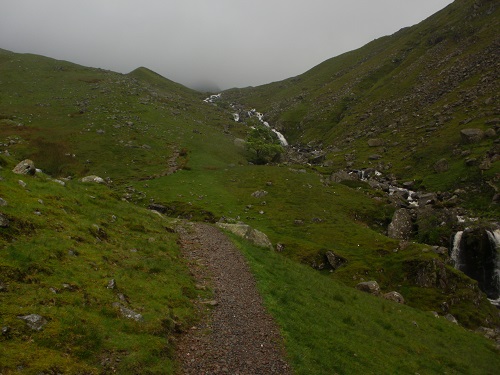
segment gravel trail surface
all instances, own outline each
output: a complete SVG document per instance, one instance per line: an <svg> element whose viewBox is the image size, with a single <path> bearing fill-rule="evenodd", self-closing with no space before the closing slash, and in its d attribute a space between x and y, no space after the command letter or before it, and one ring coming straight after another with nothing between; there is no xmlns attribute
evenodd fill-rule
<svg viewBox="0 0 500 375"><path fill-rule="evenodd" d="M189 260L191 271L196 278L199 289L214 288L214 300L199 301L198 306L202 312L210 309L199 323L180 338L178 344L178 357L182 365L183 373L196 375L209 374L257 375L274 374L286 375L293 373L285 360L282 339L275 323L263 306L262 299L256 290L256 284L243 256L228 238L217 228L208 224L190 223L178 227L183 254Z"/></svg>

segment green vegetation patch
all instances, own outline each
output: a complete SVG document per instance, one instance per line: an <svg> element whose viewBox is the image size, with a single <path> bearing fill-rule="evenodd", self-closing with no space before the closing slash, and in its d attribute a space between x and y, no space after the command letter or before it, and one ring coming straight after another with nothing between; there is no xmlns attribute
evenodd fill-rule
<svg viewBox="0 0 500 375"><path fill-rule="evenodd" d="M11 173L12 164L1 170L2 182L1 198L8 203L0 209L10 224L0 229L0 326L4 327L4 332L0 337L0 372L9 373L21 369L26 373L102 373L106 372L131 373L171 373L175 370L173 337L188 327L196 317L190 300L198 295L170 228L172 223L153 212L122 201L109 187L67 180L64 186L45 175L21 176ZM20 317L38 314L46 321L40 330L31 329ZM27 184L25 188L17 182L21 179Z"/></svg>

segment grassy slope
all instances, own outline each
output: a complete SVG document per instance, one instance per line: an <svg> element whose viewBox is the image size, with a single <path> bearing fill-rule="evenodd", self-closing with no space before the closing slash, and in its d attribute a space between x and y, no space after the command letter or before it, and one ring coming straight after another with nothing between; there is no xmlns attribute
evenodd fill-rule
<svg viewBox="0 0 500 375"><path fill-rule="evenodd" d="M276 124L291 142L322 144L327 151L334 146L342 151L329 151L331 169L345 168L344 154L354 152L356 156L353 168L386 167L400 179L417 181L430 190L453 190L459 187L473 186L491 199L493 191L485 182L497 183L495 176L500 172L499 162L494 162L490 170L481 173L478 166L466 168L462 152L466 151L480 160L488 153L499 153L492 138L475 145L463 145L460 141L459 130L465 128L479 128L485 130L490 126L485 123L499 116L494 99L498 92L497 78L499 9L494 1L457 0L451 5L419 24L400 31L391 36L378 39L359 49L329 60L301 75L284 81L249 89L231 90L226 94L233 99L258 108L269 115L271 123ZM437 175L433 169L434 162L442 158L448 159L451 166L448 172ZM386 138L386 147L371 148L366 144L369 138ZM374 153L383 155L380 162L369 161L369 156ZM492 210L487 199L487 203L475 202L483 210Z"/></svg>
<svg viewBox="0 0 500 375"><path fill-rule="evenodd" d="M321 276L309 268L286 259L278 254L250 246L235 239L249 260L268 308L279 321L291 361L297 374L387 374L391 373L406 374L495 374L500 364L498 353L488 342L443 319L437 319L428 312L421 312L350 289Z"/></svg>
<svg viewBox="0 0 500 375"><path fill-rule="evenodd" d="M120 200L108 187L68 180L65 187L43 174L35 176L19 176L10 172L13 160L7 159L8 164L1 170L2 184L1 196L9 204L1 209L10 221L10 227L1 229L0 280L6 289L0 293L1 306L0 315L1 326L10 328L9 334L0 336L0 372L22 368L24 373L37 373L49 371L68 373L100 373L113 370L123 373L174 371L171 340L175 333L191 324L195 316L190 300L197 294L185 263L180 259L175 236L164 229L171 224L149 211ZM32 331L17 316L40 313L48 322L41 332ZM145 322L139 323L120 316L116 302L142 314ZM116 281L116 288L112 290L106 287L112 278ZM18 184L19 178L27 184L25 189Z"/></svg>

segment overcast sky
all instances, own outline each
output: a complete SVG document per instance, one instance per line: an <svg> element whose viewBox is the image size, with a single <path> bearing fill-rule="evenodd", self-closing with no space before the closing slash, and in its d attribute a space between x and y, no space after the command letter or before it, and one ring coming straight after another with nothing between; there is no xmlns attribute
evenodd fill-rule
<svg viewBox="0 0 500 375"><path fill-rule="evenodd" d="M298 75L327 59L357 48L379 37L391 34L404 27L416 24L452 2L452 0L211 0L0 0L0 48L18 52L29 52L90 66L126 73L140 66L145 66L168 78L189 86L210 81L221 88L254 86Z"/></svg>

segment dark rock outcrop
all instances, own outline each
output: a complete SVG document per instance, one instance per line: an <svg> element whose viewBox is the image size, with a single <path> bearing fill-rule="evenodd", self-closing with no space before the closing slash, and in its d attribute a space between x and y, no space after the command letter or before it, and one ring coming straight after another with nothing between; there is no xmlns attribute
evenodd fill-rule
<svg viewBox="0 0 500 375"><path fill-rule="evenodd" d="M346 263L347 263L347 259L344 258L336 254L331 251L327 251L325 255L327 259L328 263L329 263L333 270L335 270Z"/></svg>
<svg viewBox="0 0 500 375"><path fill-rule="evenodd" d="M480 142L484 137L484 133L481 129L469 128L467 129L462 129L460 132L461 138L463 143L467 144L471 144Z"/></svg>

